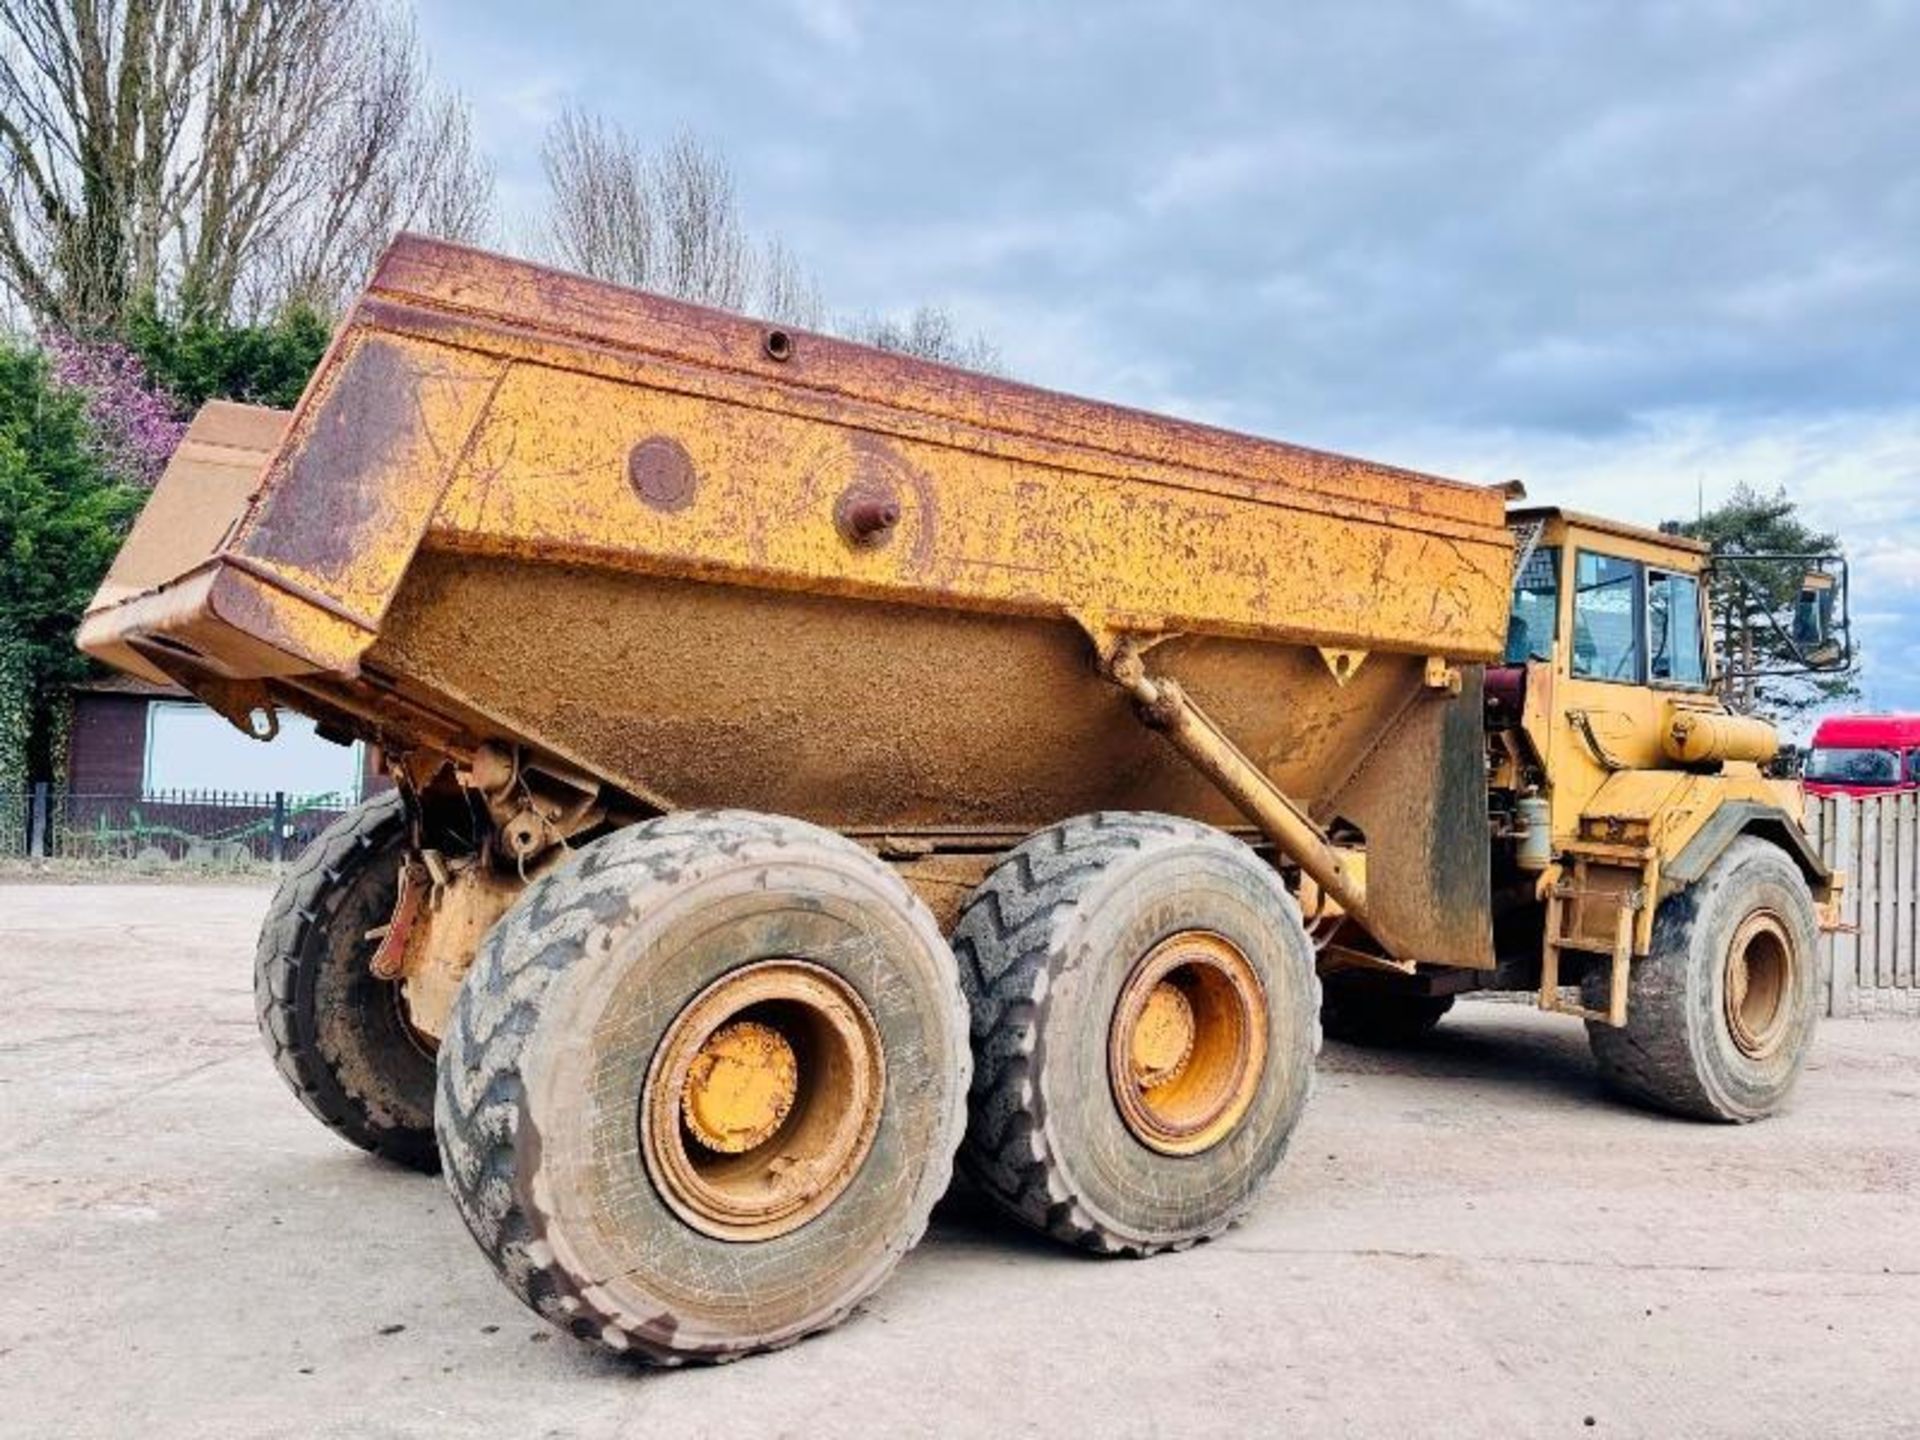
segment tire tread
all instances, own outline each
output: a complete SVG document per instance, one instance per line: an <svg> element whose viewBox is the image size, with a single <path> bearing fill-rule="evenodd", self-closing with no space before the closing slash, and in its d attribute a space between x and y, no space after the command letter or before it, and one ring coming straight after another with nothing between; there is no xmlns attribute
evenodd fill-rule
<svg viewBox="0 0 1920 1440"><path fill-rule="evenodd" d="M877 867L900 906L925 908L895 873L845 838L802 821L744 811L681 811L632 827L586 848L575 862L537 882L489 935L464 986L439 1057L435 1123L447 1182L465 1225L511 1290L554 1325L657 1366L728 1362L742 1355L780 1349L834 1326L867 1297L855 1295L808 1327L774 1342L749 1344L717 1353L690 1353L626 1333L619 1344L573 1313L574 1281L559 1265L544 1259L513 1182L523 1089L519 1061L551 984L612 926L666 896L681 873L710 852L736 853L748 845L845 847ZM950 1184L953 1156L951 1147L929 1159L937 1178L927 1193L937 1197ZM901 1250L911 1249L925 1233L932 1200L910 1222ZM955 1036L966 1033L965 1001L955 986L949 1023Z"/></svg>
<svg viewBox="0 0 1920 1440"><path fill-rule="evenodd" d="M1008 854L971 897L954 931L953 946L970 1003L975 1064L969 1103L969 1130L960 1155L961 1168L1000 1208L1021 1222L1068 1245L1106 1255L1145 1256L1212 1238L1241 1219L1256 1197L1252 1194L1200 1235L1165 1244L1143 1244L1111 1232L1076 1203L1048 1146L1039 1109L1038 1076L1039 1010L1050 984L1055 926L1072 914L1080 896L1102 872L1154 845L1170 841L1245 848L1230 836L1201 823L1149 812L1096 812L1040 830ZM1314 979L1313 1054L1319 1053L1318 977Z"/></svg>
<svg viewBox="0 0 1920 1440"><path fill-rule="evenodd" d="M304 967L316 962L309 944L329 924L344 885L350 883L358 865L384 844L406 817L399 793L389 791L347 812L322 831L284 874L264 918L255 958L254 983L256 1021L273 1065L298 1101L327 1128L363 1150L407 1167L431 1173L438 1163L430 1132L398 1129L377 1122L360 1098L332 1072L314 1045L303 1042L296 1012Z"/></svg>

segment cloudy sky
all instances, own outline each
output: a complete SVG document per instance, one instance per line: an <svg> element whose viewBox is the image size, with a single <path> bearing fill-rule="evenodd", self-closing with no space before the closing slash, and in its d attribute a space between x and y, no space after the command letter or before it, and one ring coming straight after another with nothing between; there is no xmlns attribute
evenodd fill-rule
<svg viewBox="0 0 1920 1440"><path fill-rule="evenodd" d="M651 140L690 128L731 157L751 225L780 234L814 271L835 312L902 311L930 299L992 337L1018 379L1478 481L1523 477L1533 497L1657 523L1719 500L1738 482L1784 487L1850 548L1869 704L1920 710L1920 3L1526 3L1522 0L1356 4L919 4L823 0L728 4L614 0L529 7L519 0L421 0L423 27L441 77L467 94L501 178L506 225L538 209L540 132L569 103L597 109Z"/></svg>

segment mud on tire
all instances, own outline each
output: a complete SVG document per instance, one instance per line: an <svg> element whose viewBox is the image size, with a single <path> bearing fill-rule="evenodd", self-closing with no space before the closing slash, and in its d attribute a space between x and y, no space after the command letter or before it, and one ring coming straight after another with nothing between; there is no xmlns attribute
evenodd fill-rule
<svg viewBox="0 0 1920 1440"><path fill-rule="evenodd" d="M1319 1039L1315 960L1296 905L1274 871L1238 840L1204 825L1164 815L1114 812L1084 816L1037 833L1009 854L971 898L955 930L954 947L971 1008L975 1067L962 1167L987 1195L1019 1221L1070 1244L1105 1254L1143 1255L1186 1246L1224 1230L1244 1213L1281 1159L1308 1097ZM1268 1019L1265 1067L1246 1115L1226 1138L1198 1154L1157 1154L1128 1128L1110 1084L1109 1027L1134 964L1174 933L1202 930L1225 937L1250 961L1265 991Z"/></svg>
<svg viewBox="0 0 1920 1440"><path fill-rule="evenodd" d="M1794 861L1778 847L1754 837L1735 840L1698 883L1662 902L1656 916L1652 952L1631 964L1628 1023L1623 1029L1588 1021L1589 1043L1605 1084L1627 1097L1683 1116L1746 1123L1777 1110L1798 1078L1813 1037L1817 1012L1816 916L1806 881ZM1584 1004L1603 1010L1608 982L1605 966L1596 966L1583 984ZM1730 968L1729 956L1738 943L1744 961Z"/></svg>
<svg viewBox="0 0 1920 1440"><path fill-rule="evenodd" d="M462 991L439 1055L438 1130L447 1180L464 1222L509 1287L536 1312L578 1337L654 1363L716 1362L783 1346L836 1323L875 1289L923 1232L932 1206L947 1187L964 1122L967 1077L966 1014L950 951L930 915L890 868L845 838L795 820L727 810L678 814L627 829L585 847L573 863L534 884L489 936ZM641 1136L650 1069L692 1001L758 961L799 961L830 973L865 1005L884 1048L883 1100L865 1157L823 1211L788 1233L740 1242L704 1233L672 1206Z"/></svg>
<svg viewBox="0 0 1920 1440"><path fill-rule="evenodd" d="M319 835L285 875L267 912L255 959L255 994L258 1025L277 1070L301 1103L328 1128L366 1151L428 1173L439 1166L432 1125L434 1068L431 1043L409 1026L399 983L375 978L367 966L377 945L366 933L391 919L408 827L400 796L390 791L343 815Z"/></svg>

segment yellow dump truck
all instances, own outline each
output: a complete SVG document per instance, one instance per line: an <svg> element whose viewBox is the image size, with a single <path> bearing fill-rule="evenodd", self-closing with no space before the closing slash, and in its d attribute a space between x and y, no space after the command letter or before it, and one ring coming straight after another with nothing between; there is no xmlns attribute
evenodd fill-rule
<svg viewBox="0 0 1920 1440"><path fill-rule="evenodd" d="M292 416L216 404L198 418L84 621L82 646L123 670L180 683L242 727L270 737L281 709L312 716L324 736L373 744L394 787L329 829L284 878L257 951L258 1018L278 1068L306 1107L357 1146L444 1175L473 1237L524 1301L577 1336L660 1363L724 1359L785 1344L840 1320L918 1239L955 1161L1009 1214L1066 1242L1109 1255L1186 1248L1242 1215L1280 1160L1307 1098L1321 1030L1375 1042L1418 1035L1465 989L1522 988L1585 1019L1602 1074L1619 1089L1685 1115L1746 1121L1776 1108L1800 1069L1814 1023L1816 915L1836 882L1803 837L1792 798L1761 774L1774 736L1714 699L1699 545L1557 510L1509 510L1510 494L1059 396L416 238L390 249Z"/></svg>

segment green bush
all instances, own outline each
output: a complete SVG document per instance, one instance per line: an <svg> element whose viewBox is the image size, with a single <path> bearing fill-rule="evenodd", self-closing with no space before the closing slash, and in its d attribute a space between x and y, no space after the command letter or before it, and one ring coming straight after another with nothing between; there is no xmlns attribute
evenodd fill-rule
<svg viewBox="0 0 1920 1440"><path fill-rule="evenodd" d="M143 491L110 475L85 417L83 395L52 384L45 356L20 342L0 337L0 790L17 782L54 776L61 754L69 685L86 676L88 662L73 646L78 621L144 498Z"/></svg>
<svg viewBox="0 0 1920 1440"><path fill-rule="evenodd" d="M219 398L286 409L295 404L332 336L329 320L311 308L296 307L267 324L251 326L232 325L221 321L165 319L149 308L137 312L128 324L126 338L141 359L153 381L178 398L191 411L209 399Z"/></svg>

